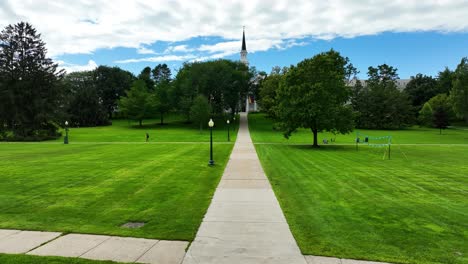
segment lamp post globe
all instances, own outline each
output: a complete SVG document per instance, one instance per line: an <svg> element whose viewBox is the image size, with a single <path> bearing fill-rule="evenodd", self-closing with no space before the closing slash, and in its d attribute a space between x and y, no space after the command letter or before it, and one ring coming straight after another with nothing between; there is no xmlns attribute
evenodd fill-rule
<svg viewBox="0 0 468 264"><path fill-rule="evenodd" d="M225 122L227 123L228 131L228 141L230 141L230 120L229 119Z"/></svg>
<svg viewBox="0 0 468 264"><path fill-rule="evenodd" d="M214 125L214 123L212 119L210 119L208 123L208 125L210 128L210 155L209 166L213 166L214 165L213 154L213 144L212 129Z"/></svg>
<svg viewBox="0 0 468 264"><path fill-rule="evenodd" d="M69 125L68 121L65 121L65 130L66 134L64 138L64 144L68 144L69 143L68 134L69 129L68 127L68 123Z"/></svg>

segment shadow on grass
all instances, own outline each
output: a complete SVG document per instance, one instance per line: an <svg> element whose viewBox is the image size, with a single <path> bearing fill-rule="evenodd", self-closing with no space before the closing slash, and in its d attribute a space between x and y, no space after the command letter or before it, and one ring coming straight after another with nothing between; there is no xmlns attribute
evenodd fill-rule
<svg viewBox="0 0 468 264"><path fill-rule="evenodd" d="M317 151L356 151L356 147L353 145L335 145L331 144L325 145L319 145L319 147L315 147L311 144L298 144L294 145L286 145L291 148L304 150Z"/></svg>

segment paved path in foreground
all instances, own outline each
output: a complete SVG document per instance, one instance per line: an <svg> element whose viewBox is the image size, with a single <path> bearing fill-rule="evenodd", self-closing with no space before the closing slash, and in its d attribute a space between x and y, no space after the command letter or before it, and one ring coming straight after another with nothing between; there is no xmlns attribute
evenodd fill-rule
<svg viewBox="0 0 468 264"><path fill-rule="evenodd" d="M24 231L18 230L5 230L0 229L0 253L19 254L25 253L30 255L49 256L76 257L98 260L111 260L119 262L131 262L161 264L180 264L183 260L188 242L182 241L169 241L148 239L127 237L121 237L101 235L69 234L61 236L63 234L56 232Z"/></svg>
<svg viewBox="0 0 468 264"><path fill-rule="evenodd" d="M215 194L198 232L185 257L183 264L220 264L229 263L236 264L271 263L306 264L306 260L302 255L291 232L276 198L261 166L249 133L246 114L242 113L236 142L231 156Z"/></svg>

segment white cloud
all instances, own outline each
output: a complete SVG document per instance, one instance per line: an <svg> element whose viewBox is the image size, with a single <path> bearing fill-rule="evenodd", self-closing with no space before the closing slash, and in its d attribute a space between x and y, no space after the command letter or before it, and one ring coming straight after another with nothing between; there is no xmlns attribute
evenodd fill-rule
<svg viewBox="0 0 468 264"><path fill-rule="evenodd" d="M171 46L166 49L164 53L185 53L194 51L194 49L188 47L188 45L178 45L176 46Z"/></svg>
<svg viewBox="0 0 468 264"><path fill-rule="evenodd" d="M232 54L240 49L240 38L242 26L246 24L247 47L250 52L265 50L272 48L287 48L300 42L287 42L293 40L307 41L314 38L327 39L375 34L388 31L397 32L426 31L433 30L443 32L468 32L468 2L464 0L397 0L393 1L383 0L293 0L288 2L283 0L251 0L221 1L206 0L192 1L174 0L170 1L156 0L152 1L142 0L129 1L125 0L79 0L74 1L44 0L26 1L0 0L0 27L23 20L32 23L42 35L52 56L67 54L92 53L98 49L120 47L135 48L141 54L156 54L144 46L159 41L178 42L197 37L220 37L221 41L217 44L200 46L205 52L216 54ZM180 45L168 52L191 52L195 47Z"/></svg>
<svg viewBox="0 0 468 264"><path fill-rule="evenodd" d="M124 64L127 63L148 62L154 62L158 63L159 62L178 61L184 61L192 59L196 57L195 55L187 54L189 55L184 55L180 56L176 55L169 55L150 57L144 58L132 59L120 60L114 62L116 63Z"/></svg>
<svg viewBox="0 0 468 264"><path fill-rule="evenodd" d="M68 73L80 71L88 71L93 70L98 67L97 63L95 61L91 60L89 60L87 64L83 65L79 65L67 63L63 61L55 61L58 63L58 67L59 69L63 69Z"/></svg>
<svg viewBox="0 0 468 264"><path fill-rule="evenodd" d="M156 52L155 51L145 47L140 47L137 49L137 53L140 54L156 54Z"/></svg>

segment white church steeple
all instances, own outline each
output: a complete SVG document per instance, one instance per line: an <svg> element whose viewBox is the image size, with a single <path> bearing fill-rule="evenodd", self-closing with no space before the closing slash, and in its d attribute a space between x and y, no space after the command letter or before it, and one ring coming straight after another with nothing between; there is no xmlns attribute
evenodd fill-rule
<svg viewBox="0 0 468 264"><path fill-rule="evenodd" d="M245 35L245 28L244 26L243 31L242 44L242 48L240 53L241 59L240 57L241 62L248 66L247 53L248 53L246 48Z"/></svg>

